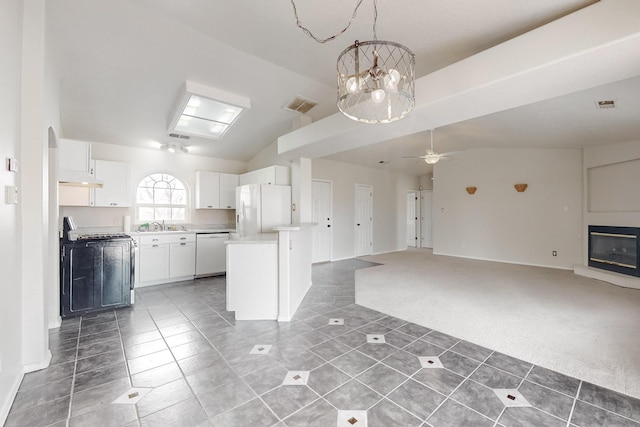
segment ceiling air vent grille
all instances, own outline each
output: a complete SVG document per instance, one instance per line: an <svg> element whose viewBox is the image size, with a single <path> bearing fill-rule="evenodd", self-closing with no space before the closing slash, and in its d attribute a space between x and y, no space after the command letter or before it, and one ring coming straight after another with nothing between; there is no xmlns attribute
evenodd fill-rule
<svg viewBox="0 0 640 427"><path fill-rule="evenodd" d="M169 133L169 136L173 138L183 139L186 140L190 139L190 136L186 135L184 135L176 133Z"/></svg>
<svg viewBox="0 0 640 427"><path fill-rule="evenodd" d="M596 101L596 108L599 109L612 109L616 108L616 104L615 100L604 100L600 101Z"/></svg>
<svg viewBox="0 0 640 427"><path fill-rule="evenodd" d="M300 96L296 96L295 98L286 104L283 108L287 110L300 113L305 114L318 104L317 102L308 99Z"/></svg>

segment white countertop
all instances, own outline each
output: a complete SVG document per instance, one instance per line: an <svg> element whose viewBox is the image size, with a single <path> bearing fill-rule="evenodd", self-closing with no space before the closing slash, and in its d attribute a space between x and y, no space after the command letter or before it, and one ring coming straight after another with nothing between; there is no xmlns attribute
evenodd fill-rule
<svg viewBox="0 0 640 427"><path fill-rule="evenodd" d="M149 235L166 234L201 234L208 233L206 234L217 233L231 233L235 232L235 228L193 228L195 229L179 230L151 231L132 231L125 233L134 236Z"/></svg>
<svg viewBox="0 0 640 427"><path fill-rule="evenodd" d="M234 228L195 228L187 230L198 234L213 233L231 233L236 231L236 229Z"/></svg>
<svg viewBox="0 0 640 427"><path fill-rule="evenodd" d="M277 244L278 240L278 233L262 233L253 235L240 237L234 234L231 235L229 240L225 241L226 244Z"/></svg>
<svg viewBox="0 0 640 427"><path fill-rule="evenodd" d="M284 225L271 228L275 231L299 231L299 230L313 227L317 225L317 223L297 223L299 224L294 224Z"/></svg>
<svg viewBox="0 0 640 427"><path fill-rule="evenodd" d="M196 233L194 231L186 230L177 230L175 231L171 230L167 230L165 231L132 231L125 233L134 236L152 235L165 234L192 234Z"/></svg>

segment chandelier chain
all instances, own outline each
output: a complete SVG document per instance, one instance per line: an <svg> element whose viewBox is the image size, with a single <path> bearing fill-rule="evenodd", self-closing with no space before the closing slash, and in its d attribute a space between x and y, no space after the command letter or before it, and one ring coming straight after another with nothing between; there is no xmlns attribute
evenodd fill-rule
<svg viewBox="0 0 640 427"><path fill-rule="evenodd" d="M358 0L351 17L349 21L345 27L338 33L332 36L322 39L313 34L309 29L303 26L298 15L297 9L294 0L290 0L292 5L296 21L297 26L308 36L313 39L317 42L322 44L327 42L333 40L347 31L356 17L363 0ZM377 40L377 0L373 0L374 6L374 15L373 28L374 40Z"/></svg>

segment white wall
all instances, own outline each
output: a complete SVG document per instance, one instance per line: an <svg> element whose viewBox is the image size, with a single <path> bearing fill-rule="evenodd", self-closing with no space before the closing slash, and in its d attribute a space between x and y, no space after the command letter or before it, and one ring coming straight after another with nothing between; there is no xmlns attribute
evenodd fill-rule
<svg viewBox="0 0 640 427"><path fill-rule="evenodd" d="M150 173L163 172L173 175L183 181L188 187L191 209L191 224L222 224L235 223L235 210L195 210L195 171L199 170L232 173L242 173L246 171L247 163L186 154L172 154L164 151L129 147L111 144L93 142L92 147L92 157L96 159L116 161L129 163L131 167L131 201L135 202L135 188L142 179ZM135 219L134 208L101 208L79 207L60 207L60 217L73 215L79 227L123 227L123 216L130 215L132 219L132 224L136 223Z"/></svg>
<svg viewBox="0 0 640 427"><path fill-rule="evenodd" d="M406 190L418 188L419 178L412 176L323 159L312 159L312 178L332 181L333 188L333 260L351 258L355 256L354 212L355 208L355 184L365 184L373 186L373 212L374 216L373 247L373 253L381 253L406 249Z"/></svg>
<svg viewBox="0 0 640 427"><path fill-rule="evenodd" d="M277 140L266 147L249 161L247 165L247 170L251 171L274 165L278 165L290 167L291 166L291 162L283 157L278 155L277 150Z"/></svg>
<svg viewBox="0 0 640 427"><path fill-rule="evenodd" d="M609 207L609 212L589 212L589 196L601 198L602 194L593 194L599 189L590 188L588 179L589 169L608 166L616 170L618 166L622 166L623 173L629 175L629 179L638 175L638 162L625 163L640 159L640 141L632 141L626 143L612 144L586 148L584 150L583 172L584 180L584 212L583 235L588 236L588 225L598 225L621 226L640 227L640 212L627 209L622 205L628 205L626 201L616 206L614 197L614 204ZM582 249L582 262L585 267L588 263L588 240L585 236ZM638 182L634 182L631 191L622 189L627 193L629 198L638 198ZM614 183L607 189L601 191L616 192L616 187ZM629 164L636 167L628 169Z"/></svg>
<svg viewBox="0 0 640 427"><path fill-rule="evenodd" d="M0 202L0 239L2 240L0 262L2 297L0 303L0 424L4 423L22 374L21 353L21 271L19 221L20 209L19 205L6 205L3 198ZM18 173L8 172L4 166L5 158L19 158L20 118L21 54L22 0L8 0L0 2L0 27L3 35L0 39L0 56L3 64L0 68L0 115L2 122L0 129L0 158L4 162L0 173L0 188L3 192L6 185L18 185Z"/></svg>
<svg viewBox="0 0 640 427"><path fill-rule="evenodd" d="M580 260L582 237L582 149L477 149L460 153L452 160L439 162L434 169L434 253L462 257L569 269ZM515 183L527 183L528 187L524 193L518 193L514 188ZM477 192L470 196L464 189L469 186L477 186ZM551 256L556 249L557 257Z"/></svg>

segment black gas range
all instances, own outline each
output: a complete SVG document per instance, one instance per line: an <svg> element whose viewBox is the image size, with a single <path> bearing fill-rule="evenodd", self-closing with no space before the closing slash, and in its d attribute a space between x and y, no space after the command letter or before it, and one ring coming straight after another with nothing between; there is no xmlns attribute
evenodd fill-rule
<svg viewBox="0 0 640 427"><path fill-rule="evenodd" d="M135 242L129 235L119 232L95 233L78 233L72 217L64 217L63 222L63 235L61 241L60 273L61 295L61 317L68 318L131 305L131 296L134 284L135 256Z"/></svg>

